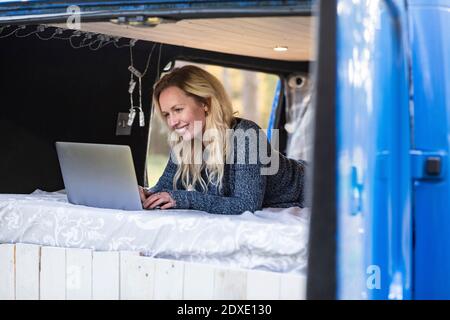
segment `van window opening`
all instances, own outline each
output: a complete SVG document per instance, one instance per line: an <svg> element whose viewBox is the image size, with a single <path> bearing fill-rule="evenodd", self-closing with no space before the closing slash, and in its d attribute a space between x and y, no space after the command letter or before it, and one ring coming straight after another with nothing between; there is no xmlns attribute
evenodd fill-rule
<svg viewBox="0 0 450 320"><path fill-rule="evenodd" d="M251 120L258 124L263 129L267 129L279 76L272 74L225 67L220 66L194 63L188 61L176 60L173 67L181 67L185 65L196 65L203 68L217 77L224 86L232 101L234 111L237 112L236 116ZM147 155L147 179L149 187L155 185L163 172L168 159L170 150L167 140L167 130L164 124L153 109L150 126L149 137L149 145ZM167 70L173 69L168 67Z"/></svg>

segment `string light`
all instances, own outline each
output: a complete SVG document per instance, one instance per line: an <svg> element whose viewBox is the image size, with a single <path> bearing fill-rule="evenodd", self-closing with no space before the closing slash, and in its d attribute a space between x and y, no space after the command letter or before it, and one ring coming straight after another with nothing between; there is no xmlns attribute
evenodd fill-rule
<svg viewBox="0 0 450 320"><path fill-rule="evenodd" d="M31 28L31 26L23 25L15 26L8 25L4 26L0 26L0 39L12 36L19 38L23 38L35 35L41 40L47 41L52 39L67 40L73 49L77 49L84 48L88 48L93 51L96 51L112 43L118 49L131 46L127 43L120 45L121 37L114 37L106 35L89 32L84 32L77 30L59 28L55 28L52 34L50 35L45 34L47 30L54 28L44 25L40 25L26 33L23 31ZM74 40L74 39L80 39L77 45ZM67 35L68 31L71 34ZM138 40L134 40L135 43Z"/></svg>
<svg viewBox="0 0 450 320"><path fill-rule="evenodd" d="M128 91L130 95L130 104L128 126L132 126L136 113L136 109L139 110L139 125L144 128L145 124L144 113L142 106L142 80L148 70L150 62L156 43L154 43L146 63L144 71L142 73L133 66L133 55L132 48L136 45L137 39L132 39L126 44L120 44L121 37L116 37L89 32L84 32L77 30L59 28L55 28L50 36L43 35L47 30L53 28L45 25L39 25L34 29L25 34L18 33L30 27L25 25L15 26L8 25L4 26L0 26L0 39L12 36L23 38L30 36L34 34L40 39L44 41L48 41L54 39L64 40L68 41L72 48L76 49L85 48L96 51L112 43L117 48L130 47L130 65L128 69L130 72L130 81ZM138 80L139 84L139 106L134 106L133 97L133 93L136 85L135 76ZM157 80L159 77L159 72L162 44L159 46L159 54L157 66ZM64 35L67 31L71 32L70 35ZM75 43L74 39L78 39L78 44Z"/></svg>
<svg viewBox="0 0 450 320"><path fill-rule="evenodd" d="M128 126L132 126L136 115L136 109L140 110L139 111L139 125L144 128L145 124L145 120L142 104L142 79L146 74L149 66L153 51L154 51L156 44L153 44L151 51L147 59L146 65L144 70L145 71L141 72L134 67L133 54L132 48L133 48L136 42L134 39L130 43L130 66L127 68L130 72L130 78L129 87L128 91L130 95L130 104L129 115L127 123ZM136 86L136 82L134 79L135 76L138 80L139 84L139 106L134 106L133 97L133 93Z"/></svg>

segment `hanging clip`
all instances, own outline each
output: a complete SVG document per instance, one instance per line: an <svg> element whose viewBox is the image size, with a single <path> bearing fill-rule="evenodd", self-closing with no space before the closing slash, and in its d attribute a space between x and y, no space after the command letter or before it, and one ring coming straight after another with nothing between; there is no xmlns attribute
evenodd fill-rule
<svg viewBox="0 0 450 320"><path fill-rule="evenodd" d="M137 77L140 78L142 77L142 75L137 69L130 65L128 68L129 71Z"/></svg>
<svg viewBox="0 0 450 320"><path fill-rule="evenodd" d="M142 109L143 108L139 108L139 121L140 127L144 127L145 125L144 113Z"/></svg>
<svg viewBox="0 0 450 320"><path fill-rule="evenodd" d="M128 92L131 94L132 94L135 88L136 84L136 83L132 78L129 83L129 88Z"/></svg>
<svg viewBox="0 0 450 320"><path fill-rule="evenodd" d="M136 111L133 106L130 110L129 116L127 124L128 126L132 126L133 123L136 115Z"/></svg>

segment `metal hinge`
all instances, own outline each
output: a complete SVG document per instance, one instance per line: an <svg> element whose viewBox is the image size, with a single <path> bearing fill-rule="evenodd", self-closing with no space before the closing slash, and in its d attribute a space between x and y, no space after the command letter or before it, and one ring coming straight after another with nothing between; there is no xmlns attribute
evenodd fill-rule
<svg viewBox="0 0 450 320"><path fill-rule="evenodd" d="M445 165L447 157L447 152L420 151L422 150L410 150L411 160L411 175L413 179L418 180L443 180L445 173Z"/></svg>

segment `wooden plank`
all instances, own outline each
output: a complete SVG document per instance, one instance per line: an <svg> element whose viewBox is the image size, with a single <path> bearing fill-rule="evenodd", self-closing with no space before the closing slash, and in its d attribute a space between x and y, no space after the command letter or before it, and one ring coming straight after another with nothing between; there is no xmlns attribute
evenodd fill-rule
<svg viewBox="0 0 450 320"><path fill-rule="evenodd" d="M213 266L205 264L193 263L185 263L184 279L183 294L183 299L190 300L208 300L213 299L214 295L214 278L215 270Z"/></svg>
<svg viewBox="0 0 450 320"><path fill-rule="evenodd" d="M93 252L93 299L98 300L115 300L119 299L119 252Z"/></svg>
<svg viewBox="0 0 450 320"><path fill-rule="evenodd" d="M279 299L280 293L280 275L274 272L268 272L256 270L249 270L247 273L247 294L246 298L250 300L275 300Z"/></svg>
<svg viewBox="0 0 450 320"><path fill-rule="evenodd" d="M243 270L231 269L218 268L215 270L214 289L214 299L231 300L241 300L246 299L247 287L247 272Z"/></svg>
<svg viewBox="0 0 450 320"><path fill-rule="evenodd" d="M311 44L312 38L314 35L311 31L314 29L309 25L302 25L294 24L294 22L291 22L291 28L295 27L296 33L289 33L277 31L265 30L261 29L259 25L253 23L251 19L250 20L242 19L235 26L236 30L240 28L247 30L251 30L254 37L260 36L267 31L272 33L269 37L264 40L266 44L269 40L273 44L281 41L283 42L288 41L291 43L294 41L308 41L308 43L292 47L298 49L308 49Z"/></svg>
<svg viewBox="0 0 450 320"><path fill-rule="evenodd" d="M92 261L93 257L92 250L88 249L77 249L66 249L66 300L88 300L92 299Z"/></svg>
<svg viewBox="0 0 450 320"><path fill-rule="evenodd" d="M280 274L280 300L306 300L306 277L304 276L289 274Z"/></svg>
<svg viewBox="0 0 450 320"><path fill-rule="evenodd" d="M39 279L40 257L40 246L28 244L16 244L16 300L39 300Z"/></svg>
<svg viewBox="0 0 450 320"><path fill-rule="evenodd" d="M142 257L136 252L120 252L120 299L125 300L146 300L153 299L154 293L155 271L155 262L153 258L147 257Z"/></svg>
<svg viewBox="0 0 450 320"><path fill-rule="evenodd" d="M183 291L183 287L184 263L180 261L161 259L155 259L155 276L154 299L168 300L177 299L182 299Z"/></svg>
<svg viewBox="0 0 450 320"><path fill-rule="evenodd" d="M0 244L0 300L15 300L15 260L15 244Z"/></svg>
<svg viewBox="0 0 450 320"><path fill-rule="evenodd" d="M66 252L64 248L46 247L41 247L41 259L40 282L40 300L66 300Z"/></svg>
<svg viewBox="0 0 450 320"><path fill-rule="evenodd" d="M316 17L250 17L244 18L187 19L174 24L162 24L153 29L131 28L121 25L115 25L103 22L83 24L83 31L90 31L118 36L159 42L184 46L201 49L267 58L286 60L310 60L315 58L312 54L314 50L314 30L311 26L316 24ZM272 50L274 45L285 45L289 47L288 51L281 54ZM291 33L285 31L294 30L297 32ZM65 25L56 25L65 29Z"/></svg>

